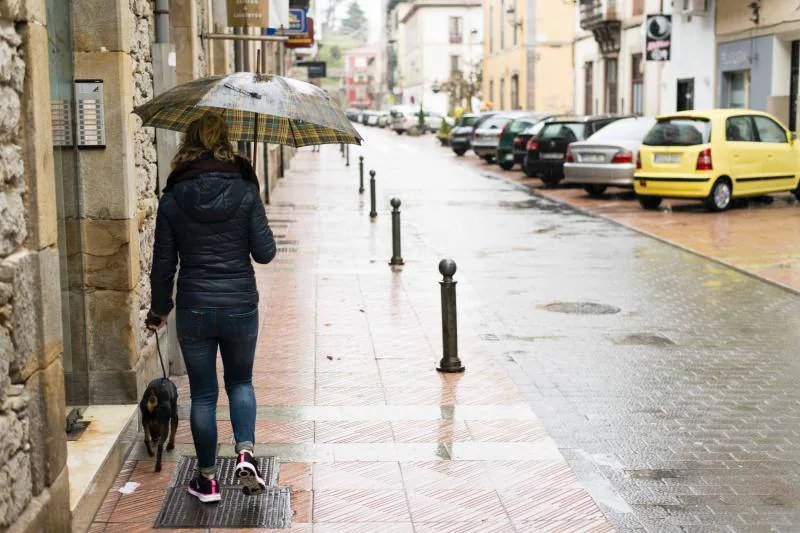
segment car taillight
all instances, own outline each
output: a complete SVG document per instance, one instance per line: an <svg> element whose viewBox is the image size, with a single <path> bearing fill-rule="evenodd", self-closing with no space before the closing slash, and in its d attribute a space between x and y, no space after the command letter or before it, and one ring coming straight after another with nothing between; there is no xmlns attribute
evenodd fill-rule
<svg viewBox="0 0 800 533"><path fill-rule="evenodd" d="M696 165L696 170L700 171L705 170L713 170L713 164L712 160L711 149L709 148L699 152Z"/></svg>
<svg viewBox="0 0 800 533"><path fill-rule="evenodd" d="M571 149L567 149L565 161L570 163L574 162L574 157L572 152Z"/></svg>
<svg viewBox="0 0 800 533"><path fill-rule="evenodd" d="M629 151L623 150L616 153L612 158L611 163L618 164L633 163L633 154Z"/></svg>
<svg viewBox="0 0 800 533"><path fill-rule="evenodd" d="M640 170L642 167L641 152L637 152L636 163L636 169Z"/></svg>
<svg viewBox="0 0 800 533"><path fill-rule="evenodd" d="M527 144L527 150L530 151L534 151L538 150L539 147L538 142L534 141L535 140L530 140Z"/></svg>

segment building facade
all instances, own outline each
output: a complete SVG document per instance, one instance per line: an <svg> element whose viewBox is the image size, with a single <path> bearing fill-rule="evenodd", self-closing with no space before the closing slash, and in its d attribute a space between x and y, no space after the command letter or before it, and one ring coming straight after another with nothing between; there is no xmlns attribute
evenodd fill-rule
<svg viewBox="0 0 800 533"><path fill-rule="evenodd" d="M378 45L366 45L345 51L344 57L345 73L344 82L346 89L347 108L370 109L375 106L377 79Z"/></svg>
<svg viewBox="0 0 800 533"><path fill-rule="evenodd" d="M716 23L717 56L716 61L716 99L720 107L748 107L773 113L793 131L798 129L798 71L800 67L800 12L796 1L762 0L755 2L748 2L733 0L717 0Z"/></svg>
<svg viewBox="0 0 800 533"><path fill-rule="evenodd" d="M574 5L568 2L544 0L483 0L484 33L483 46L483 98L495 109L515 110L524 109L557 113L570 112L573 107L572 61L574 32Z"/></svg>
<svg viewBox="0 0 800 533"><path fill-rule="evenodd" d="M577 30L574 49L575 112L587 114L606 113L653 115L689 109L711 108L714 104L714 67L715 61L714 0L681 0L674 2L663 2L659 0L580 0L577 9ZM648 61L645 47L646 15L658 13L671 16L671 48L669 61Z"/></svg>
<svg viewBox="0 0 800 533"><path fill-rule="evenodd" d="M401 103L412 105L421 105L428 109L444 114L452 110L456 103L450 101L451 96L448 92L440 90L441 86L455 76L461 75L467 77L478 72L481 67L483 30L480 0L413 0L405 4L399 4L395 10L396 33L399 44L396 55L398 76L396 87L400 88L399 94Z"/></svg>
<svg viewBox="0 0 800 533"><path fill-rule="evenodd" d="M149 276L158 197L167 178L178 135L143 127L132 110L168 87L210 74L255 68L255 43L235 47L230 41L201 38L202 34L233 32L226 25L225 3L208 0L170 0L169 12L156 15L155 0L15 0L0 2L0 476L9 488L0 500L0 531L39 533L85 531L130 448L129 430L138 428L137 403L148 381L161 375L153 338L147 336L143 321L150 304ZM292 150L250 146L249 153L259 149L259 171L266 200ZM174 330L161 332L163 349L175 373L182 370ZM273 41L263 48L268 71L283 72L283 45ZM92 430L81 433L80 418L90 422Z"/></svg>

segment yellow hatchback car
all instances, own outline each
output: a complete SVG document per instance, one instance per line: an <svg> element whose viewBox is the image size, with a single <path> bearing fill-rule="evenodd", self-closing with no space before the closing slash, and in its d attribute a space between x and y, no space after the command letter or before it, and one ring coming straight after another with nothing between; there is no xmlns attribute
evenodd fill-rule
<svg viewBox="0 0 800 533"><path fill-rule="evenodd" d="M645 137L638 153L634 187L640 203L644 209L657 209L663 198L685 198L702 199L712 211L723 211L729 207L733 198L792 191L799 200L800 152L796 144L796 135L788 130L772 115L758 111L739 109L721 109L706 111L686 111L658 118L657 122Z"/></svg>

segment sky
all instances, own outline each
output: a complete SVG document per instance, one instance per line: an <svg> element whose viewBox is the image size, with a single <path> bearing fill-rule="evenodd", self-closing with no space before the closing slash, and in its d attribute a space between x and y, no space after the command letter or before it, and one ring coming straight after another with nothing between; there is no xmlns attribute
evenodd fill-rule
<svg viewBox="0 0 800 533"><path fill-rule="evenodd" d="M369 41L374 42L378 40L380 35L380 25L382 4L382 0L357 0L362 9L365 13L369 21ZM324 12L328 4L328 0L316 0L316 7L317 11L316 20L322 20ZM345 0L340 8L339 16L343 16L352 0Z"/></svg>

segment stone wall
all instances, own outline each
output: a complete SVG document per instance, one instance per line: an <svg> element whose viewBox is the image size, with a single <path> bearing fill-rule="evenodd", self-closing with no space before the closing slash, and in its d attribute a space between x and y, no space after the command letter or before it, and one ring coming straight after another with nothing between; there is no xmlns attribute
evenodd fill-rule
<svg viewBox="0 0 800 533"><path fill-rule="evenodd" d="M0 532L61 532L69 530L69 499L67 478L63 372L58 251L56 247L55 192L50 117L47 48L44 3L31 0L7 0L0 3L0 483L8 489L0 492Z"/></svg>

